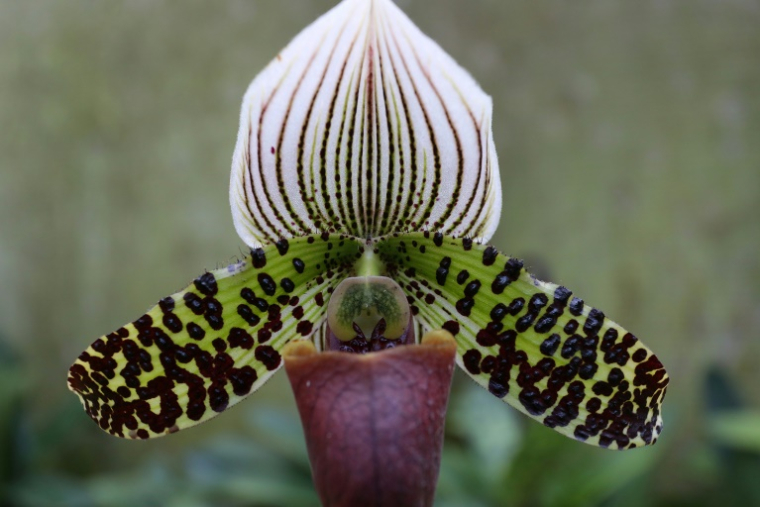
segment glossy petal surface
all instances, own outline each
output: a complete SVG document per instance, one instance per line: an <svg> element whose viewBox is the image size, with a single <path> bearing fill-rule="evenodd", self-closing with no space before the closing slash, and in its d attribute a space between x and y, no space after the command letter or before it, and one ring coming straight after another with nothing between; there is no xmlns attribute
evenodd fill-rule
<svg viewBox="0 0 760 507"><path fill-rule="evenodd" d="M432 329L443 328L452 333L458 344L458 363L477 382L498 397L551 428L590 444L621 449L655 443L662 428L661 405L669 379L660 361L644 344L600 311L587 305L565 288L537 280L525 270L519 260L505 256L489 246L436 234L416 233L380 239L376 245L381 257L389 266L389 275L395 278L411 297L415 319Z"/></svg>
<svg viewBox="0 0 760 507"><path fill-rule="evenodd" d="M157 306L133 322L97 340L78 359L69 371L69 386L80 398L86 411L101 428L115 436L135 438L156 437L195 425L215 416L260 387L282 364L280 350L291 339L311 336L324 320L329 290L337 285L364 248L358 242L339 236L321 235L279 242L254 251L242 262L200 276L186 289L161 300Z"/></svg>
<svg viewBox="0 0 760 507"><path fill-rule="evenodd" d="M230 193L232 212L238 234L249 245L321 231L340 232L363 238L401 231L434 230L457 235L489 239L499 221L501 194L497 159L491 132L491 101L468 74L434 42L426 36L389 0L345 0L300 33L250 85L242 105L240 130L233 160Z"/></svg>

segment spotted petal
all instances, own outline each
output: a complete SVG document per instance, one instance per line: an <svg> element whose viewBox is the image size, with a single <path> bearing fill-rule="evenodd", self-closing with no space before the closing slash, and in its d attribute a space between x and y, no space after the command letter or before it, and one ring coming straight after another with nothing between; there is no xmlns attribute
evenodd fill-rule
<svg viewBox="0 0 760 507"><path fill-rule="evenodd" d="M356 241L338 236L321 235L282 241L252 251L250 257L229 267L201 275L186 289L161 300L158 305L135 321L95 341L70 368L69 388L79 395L86 411L106 431L119 437L142 438L161 436L208 420L259 388L281 365L280 350L290 339L310 336L324 319L328 294L341 280L363 249Z"/></svg>
<svg viewBox="0 0 760 507"><path fill-rule="evenodd" d="M502 203L497 159L491 132L491 101L468 74L433 41L423 34L390 0L345 0L300 33L250 85L242 106L240 127L232 168L230 195L233 217L238 234L249 245L321 231L337 231L360 237L375 237L392 232L437 229L450 234L488 239L496 228Z"/></svg>
<svg viewBox="0 0 760 507"><path fill-rule="evenodd" d="M419 233L393 236L380 240L376 246L382 259L389 264L390 273L408 293L417 319L430 328L444 328L454 334L458 344L458 364L477 382L496 396L561 433L595 445L622 449L655 443L662 427L660 408L668 382L668 376L657 357L633 335L563 287L539 281L527 273L520 261L500 254L492 247L464 239Z"/></svg>

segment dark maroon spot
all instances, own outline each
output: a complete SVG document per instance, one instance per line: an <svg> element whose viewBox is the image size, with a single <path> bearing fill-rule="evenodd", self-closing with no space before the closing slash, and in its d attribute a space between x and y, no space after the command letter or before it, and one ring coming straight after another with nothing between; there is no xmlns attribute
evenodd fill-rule
<svg viewBox="0 0 760 507"><path fill-rule="evenodd" d="M612 388L607 382L599 381L593 386L592 391L599 396L611 396L613 392Z"/></svg>
<svg viewBox="0 0 760 507"><path fill-rule="evenodd" d="M229 333L228 338L229 343L232 348L238 347L244 349L250 349L253 347L254 341L251 335L246 331L240 328L234 327L231 328Z"/></svg>
<svg viewBox="0 0 760 507"><path fill-rule="evenodd" d="M585 441L586 440L591 436L589 432L583 425L578 425L574 430L574 437L579 440L581 441Z"/></svg>
<svg viewBox="0 0 760 507"><path fill-rule="evenodd" d="M482 355L478 350L474 349L470 349L463 355L462 360L465 367L471 374L476 375L481 373L480 367L480 363Z"/></svg>
<svg viewBox="0 0 760 507"><path fill-rule="evenodd" d="M522 389L518 397L521 403L525 408L528 413L534 416L538 416L543 414L547 408L540 396L540 390L534 386L530 386Z"/></svg>
<svg viewBox="0 0 760 507"><path fill-rule="evenodd" d="M525 302L521 296L512 300L507 310L510 315L515 316L519 314L522 310L524 308Z"/></svg>
<svg viewBox="0 0 760 507"><path fill-rule="evenodd" d="M510 280L505 272L502 272L496 276L492 282L491 289L494 294L502 294L507 286L510 284Z"/></svg>
<svg viewBox="0 0 760 507"><path fill-rule="evenodd" d="M565 325L564 330L564 332L569 335L571 335L575 333L579 325L577 321L573 319L572 319Z"/></svg>
<svg viewBox="0 0 760 507"><path fill-rule="evenodd" d="M561 305L566 305L568 300L572 293L571 291L563 286L560 286L555 289L554 298L555 302Z"/></svg>
<svg viewBox="0 0 760 507"><path fill-rule="evenodd" d="M187 363L192 360L193 356L191 351L187 349L183 348L178 348L175 352L175 358L178 362L183 363Z"/></svg>
<svg viewBox="0 0 760 507"><path fill-rule="evenodd" d="M222 316L218 314L207 314L203 316L207 322L212 329L217 331L223 328L224 325Z"/></svg>
<svg viewBox="0 0 760 507"><path fill-rule="evenodd" d="M455 336L458 334L460 330L460 326L458 322L451 320L449 320L442 325L442 328L450 333Z"/></svg>
<svg viewBox="0 0 760 507"><path fill-rule="evenodd" d="M195 315L201 315L205 312L203 303L200 297L196 294L192 292L186 292L183 297L185 304Z"/></svg>
<svg viewBox="0 0 760 507"><path fill-rule="evenodd" d="M257 278L260 285L264 291L268 296L273 296L276 291L276 285L274 281L270 275L266 273L259 273Z"/></svg>
<svg viewBox="0 0 760 507"><path fill-rule="evenodd" d="M538 333L546 333L552 330L556 324L557 318L550 315L544 315L535 323L534 330Z"/></svg>
<svg viewBox="0 0 760 507"><path fill-rule="evenodd" d="M482 283L478 280L474 280L467 285L464 290L464 293L467 298L474 298L479 291Z"/></svg>
<svg viewBox="0 0 760 507"><path fill-rule="evenodd" d="M473 244L473 240L470 238L463 238L462 243L464 250L467 251L471 250Z"/></svg>
<svg viewBox="0 0 760 507"><path fill-rule="evenodd" d="M223 352L226 350L227 346L226 342L220 338L217 338L212 341L212 345L217 352Z"/></svg>
<svg viewBox="0 0 760 507"><path fill-rule="evenodd" d="M292 262L293 265L295 270L300 274L304 272L305 266L304 262L299 258L294 258Z"/></svg>
<svg viewBox="0 0 760 507"><path fill-rule="evenodd" d="M482 261L483 265L488 266L493 265L498 255L498 251L492 246L488 246L483 252Z"/></svg>
<svg viewBox="0 0 760 507"><path fill-rule="evenodd" d="M170 312L165 314L162 319L164 326L174 333L180 333L183 329L183 325L181 321L176 314Z"/></svg>
<svg viewBox="0 0 760 507"><path fill-rule="evenodd" d="M281 356L273 347L265 345L259 345L255 351L255 358L259 361L270 371L277 369L280 365L281 361Z"/></svg>
<svg viewBox="0 0 760 507"><path fill-rule="evenodd" d="M586 407L588 411L593 413L598 411L601 407L601 400L598 398L594 397L589 399L586 405Z"/></svg>
<svg viewBox="0 0 760 507"><path fill-rule="evenodd" d="M499 333L503 328L503 324L499 322L489 322L487 325L487 329L495 333Z"/></svg>
<svg viewBox="0 0 760 507"><path fill-rule="evenodd" d="M174 343L168 335L162 330L158 328L152 328L151 335L154 342L159 349L163 351L171 351L174 347Z"/></svg>
<svg viewBox="0 0 760 507"><path fill-rule="evenodd" d="M589 380L593 378L599 368L595 362L587 362L580 368L579 373L580 378L585 380Z"/></svg>
<svg viewBox="0 0 760 507"><path fill-rule="evenodd" d="M153 323L153 318L149 315L145 314L139 318L133 323L134 327L140 331L149 328Z"/></svg>
<svg viewBox="0 0 760 507"><path fill-rule="evenodd" d="M324 305L324 298L321 292L320 292L315 295L315 301L317 304L320 307Z"/></svg>
<svg viewBox="0 0 760 507"><path fill-rule="evenodd" d="M613 368L610 372L608 376L608 383L613 387L617 387L624 378L623 371L618 368Z"/></svg>
<svg viewBox="0 0 760 507"><path fill-rule="evenodd" d="M265 299L261 298L256 298L254 304L260 312L265 312L269 309L269 304Z"/></svg>
<svg viewBox="0 0 760 507"><path fill-rule="evenodd" d="M312 331L313 327L313 323L307 320L302 320L297 324L296 331L303 336L308 336Z"/></svg>
<svg viewBox="0 0 760 507"><path fill-rule="evenodd" d="M440 232L436 232L433 239L434 244L438 247L441 247L443 242L443 236Z"/></svg>
<svg viewBox="0 0 760 507"><path fill-rule="evenodd" d="M528 330L532 325L537 315L536 313L530 312L525 315L517 320L515 324L515 328L518 332L522 333Z"/></svg>
<svg viewBox="0 0 760 507"><path fill-rule="evenodd" d="M636 350L632 356L632 359L637 363L639 363L645 360L647 355L646 349L641 348L641 349Z"/></svg>
<svg viewBox="0 0 760 507"><path fill-rule="evenodd" d="M266 265L266 256L265 251L261 248L257 248L252 250L251 249L252 264L255 269L263 269Z"/></svg>
<svg viewBox="0 0 760 507"><path fill-rule="evenodd" d="M241 290L240 294L243 299L250 304L254 304L256 300L255 294L250 288L246 287Z"/></svg>
<svg viewBox="0 0 760 507"><path fill-rule="evenodd" d="M195 388L194 391L198 393L194 398L192 396L186 412L189 419L196 421L200 420L204 414L206 409L204 402L206 394L206 390Z"/></svg>
<svg viewBox="0 0 760 507"><path fill-rule="evenodd" d="M614 328L610 328L605 332L600 349L605 352L612 350L616 341L618 337L618 331Z"/></svg>
<svg viewBox="0 0 760 507"><path fill-rule="evenodd" d="M271 337L272 333L269 329L259 329L257 333L258 342L260 343L264 343L268 341Z"/></svg>
<svg viewBox="0 0 760 507"><path fill-rule="evenodd" d="M217 282L213 274L209 272L202 275L195 280L194 283L195 286L198 291L207 296L211 296L215 295L218 291Z"/></svg>
<svg viewBox="0 0 760 507"><path fill-rule="evenodd" d="M281 317L281 310L280 306L279 306L275 304L269 306L268 313L268 320L273 321L279 320Z"/></svg>
<svg viewBox="0 0 760 507"><path fill-rule="evenodd" d="M597 334L601 328L603 324L605 317L604 313L596 309L592 309L589 314L584 324L584 332L589 336Z"/></svg>
<svg viewBox="0 0 760 507"><path fill-rule="evenodd" d="M159 306L164 313L172 312L175 307L175 301L171 296L167 296L159 301Z"/></svg>
<svg viewBox="0 0 760 507"><path fill-rule="evenodd" d="M485 357L481 363L481 371L486 374L492 373L497 364L497 361L496 357L490 355Z"/></svg>
<svg viewBox="0 0 760 507"><path fill-rule="evenodd" d="M289 244L287 240L283 238L279 240L275 243L276 247L281 256L282 256L286 255L289 249Z"/></svg>
<svg viewBox="0 0 760 507"><path fill-rule="evenodd" d="M223 412L228 407L229 401L229 396L223 385L215 382L208 388L209 402L211 409L218 413Z"/></svg>
<svg viewBox="0 0 760 507"><path fill-rule="evenodd" d="M439 267L436 272L436 279L439 285L445 285L451 263L451 257L444 257L440 262Z"/></svg>
<svg viewBox="0 0 760 507"><path fill-rule="evenodd" d="M260 322L260 318L254 314L252 310L249 306L244 304L240 304L237 308L238 313L251 327L258 325Z"/></svg>
<svg viewBox="0 0 760 507"><path fill-rule="evenodd" d="M205 336L205 330L195 323L192 322L187 324L186 328L188 333L190 337L196 340L202 340Z"/></svg>
<svg viewBox="0 0 760 507"><path fill-rule="evenodd" d="M466 270L462 270L457 276L457 283L460 285L464 284L469 277L469 272Z"/></svg>
<svg viewBox="0 0 760 507"><path fill-rule="evenodd" d="M584 301L581 299L574 296L570 303L569 308L571 313L576 316L581 316L584 306Z"/></svg>
<svg viewBox="0 0 760 507"><path fill-rule="evenodd" d="M495 322L501 322L508 312L508 308L502 303L499 303L495 306L494 306L490 313L490 318Z"/></svg>
<svg viewBox="0 0 760 507"><path fill-rule="evenodd" d="M491 331L487 329L480 329L476 336L476 340L478 344L484 347L491 347L497 343L497 335Z"/></svg>
<svg viewBox="0 0 760 507"><path fill-rule="evenodd" d="M294 282L289 278L285 277L280 281L280 285L282 288L286 293L290 293L295 289L295 285Z"/></svg>
<svg viewBox="0 0 760 507"><path fill-rule="evenodd" d="M204 298L203 303L207 314L212 314L221 315L223 309L221 303L214 298L209 296L209 297Z"/></svg>
<svg viewBox="0 0 760 507"><path fill-rule="evenodd" d="M509 392L508 377L504 378L502 374L500 374L498 364L496 369L491 375L489 380L488 389L492 394L498 398L504 398Z"/></svg>
<svg viewBox="0 0 760 507"><path fill-rule="evenodd" d="M518 279L523 268L524 264L520 259L514 258L510 258L506 261L503 273L507 275L512 282Z"/></svg>
<svg viewBox="0 0 760 507"><path fill-rule="evenodd" d="M548 303L548 299L546 295L542 293L536 293L531 299L528 305L530 312L537 312L542 308Z"/></svg>
<svg viewBox="0 0 760 507"><path fill-rule="evenodd" d="M229 373L228 377L232 385L234 394L238 396L244 396L250 393L254 382L257 380L257 372L251 366L247 365L240 369L232 368Z"/></svg>
<svg viewBox="0 0 760 507"><path fill-rule="evenodd" d="M563 358L568 359L575 355L579 351L582 344L580 336L576 335L573 335L564 342L561 354Z"/></svg>
<svg viewBox="0 0 760 507"><path fill-rule="evenodd" d="M473 299L469 298L464 298L457 301L456 306L457 311L462 315L466 317L470 315L472 309L475 303Z"/></svg>
<svg viewBox="0 0 760 507"><path fill-rule="evenodd" d="M557 334L553 334L544 340L540 346L541 353L547 356L553 356L556 352L559 346L560 342L560 336Z"/></svg>

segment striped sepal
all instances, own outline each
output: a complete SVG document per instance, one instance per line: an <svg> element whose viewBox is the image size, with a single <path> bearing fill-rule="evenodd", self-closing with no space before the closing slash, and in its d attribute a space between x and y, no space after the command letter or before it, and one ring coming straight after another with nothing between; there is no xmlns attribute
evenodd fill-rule
<svg viewBox="0 0 760 507"><path fill-rule="evenodd" d="M320 231L339 231L359 237L375 237L397 231L438 230L458 236L490 238L499 220L501 198L498 165L491 133L491 101L468 74L434 42L423 34L390 0L345 0L300 33L250 85L242 105L241 122L232 168L230 195L234 221L239 235L249 245Z"/></svg>
<svg viewBox="0 0 760 507"><path fill-rule="evenodd" d="M458 363L470 376L496 396L561 433L594 445L623 449L655 443L662 428L661 405L669 379L660 361L642 342L596 309L586 305L566 288L539 281L526 272L519 260L502 255L492 247L474 243L470 240L420 233L394 236L379 240L376 247L394 277L408 293L417 319L433 329L442 328L452 332L458 343Z"/></svg>
<svg viewBox="0 0 760 507"><path fill-rule="evenodd" d="M78 359L69 371L69 388L80 396L86 412L106 431L119 437L144 438L160 436L204 422L233 405L258 388L281 366L280 350L290 339L310 336L322 324L330 291L340 282L364 248L358 242L338 236L323 235L278 242L252 251L250 257L229 267L201 275L186 289L161 300L158 305L135 321L95 341Z"/></svg>

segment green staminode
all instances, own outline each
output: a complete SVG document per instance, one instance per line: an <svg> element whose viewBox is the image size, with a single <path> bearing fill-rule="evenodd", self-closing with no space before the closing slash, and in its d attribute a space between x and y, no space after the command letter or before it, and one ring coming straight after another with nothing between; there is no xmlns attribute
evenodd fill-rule
<svg viewBox="0 0 760 507"><path fill-rule="evenodd" d="M384 337L391 339L398 338L408 326L409 318L409 308L401 289L392 279L385 277L354 277L344 280L330 298L330 304L328 308L328 321L333 332L341 340L350 340L357 335L353 327L354 323L360 328L365 337L370 337L381 319L385 321Z"/></svg>

